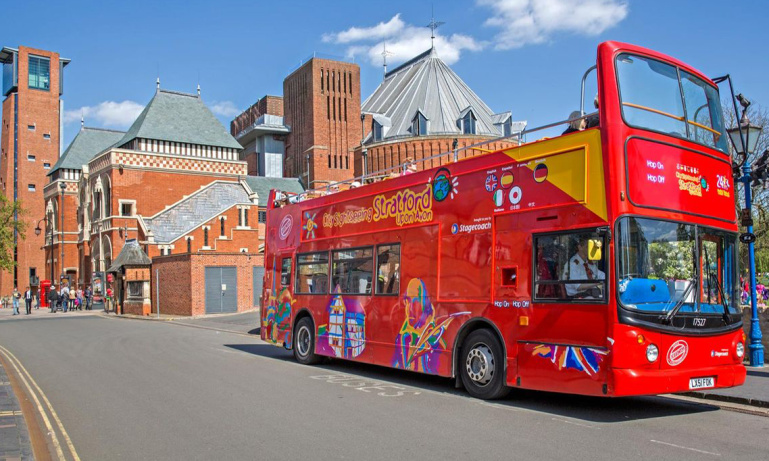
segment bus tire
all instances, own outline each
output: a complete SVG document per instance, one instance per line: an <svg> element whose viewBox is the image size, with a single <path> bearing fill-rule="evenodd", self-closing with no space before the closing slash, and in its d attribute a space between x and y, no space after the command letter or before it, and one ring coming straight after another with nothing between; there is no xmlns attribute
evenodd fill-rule
<svg viewBox="0 0 769 461"><path fill-rule="evenodd" d="M318 364L322 358L315 353L315 336L313 322L309 317L303 317L297 323L295 328L293 353L296 360L300 363L306 365Z"/></svg>
<svg viewBox="0 0 769 461"><path fill-rule="evenodd" d="M469 334L462 344L459 368L463 385L470 395L476 398L487 400L499 399L507 395L510 389L505 385L504 360L503 350L499 341L494 333L487 329L479 329Z"/></svg>

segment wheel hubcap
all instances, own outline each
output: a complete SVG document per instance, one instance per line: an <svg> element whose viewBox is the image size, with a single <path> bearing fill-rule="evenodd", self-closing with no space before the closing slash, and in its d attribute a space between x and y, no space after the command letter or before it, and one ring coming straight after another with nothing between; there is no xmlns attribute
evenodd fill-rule
<svg viewBox="0 0 769 461"><path fill-rule="evenodd" d="M302 326L299 330L297 336L297 348L299 355L304 356L308 355L310 349L311 339L311 334L309 330L306 326Z"/></svg>
<svg viewBox="0 0 769 461"><path fill-rule="evenodd" d="M467 356L466 363L467 373L471 380L477 384L482 386L487 384L493 377L495 367L493 354L488 346L484 344L478 344L471 349Z"/></svg>

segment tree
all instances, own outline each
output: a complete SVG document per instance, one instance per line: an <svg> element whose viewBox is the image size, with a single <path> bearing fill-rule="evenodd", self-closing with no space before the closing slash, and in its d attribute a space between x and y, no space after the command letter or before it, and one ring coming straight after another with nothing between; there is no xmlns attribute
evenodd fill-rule
<svg viewBox="0 0 769 461"><path fill-rule="evenodd" d="M13 271L16 264L14 260L15 234L17 234L17 240L21 240L25 238L25 232L27 227L27 223L21 219L26 213L22 206L20 201L11 202L4 194L0 194L0 270Z"/></svg>
<svg viewBox="0 0 769 461"><path fill-rule="evenodd" d="M753 207L753 217L754 223L753 232L756 236L755 248L756 256L756 272L769 272L769 189L764 189L763 183L751 187ZM752 124L764 127L764 129L759 137L756 149L748 157L746 161L748 165L754 165L765 150L769 149L769 110L758 104L752 104L748 109L747 114ZM729 98L725 98L722 102L726 128L735 127L741 114L734 114L734 106ZM739 216L739 211L745 206L743 183L735 181L736 201L735 205ZM748 268L748 250L747 245L740 245L740 268ZM734 154L734 147L729 141L728 146L734 162L740 162L742 158ZM741 232L746 232L745 228L741 226ZM741 110L739 103L737 107Z"/></svg>

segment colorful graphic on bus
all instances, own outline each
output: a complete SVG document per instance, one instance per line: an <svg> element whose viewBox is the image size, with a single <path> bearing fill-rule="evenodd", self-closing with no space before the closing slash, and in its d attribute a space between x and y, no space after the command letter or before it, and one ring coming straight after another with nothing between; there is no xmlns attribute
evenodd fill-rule
<svg viewBox="0 0 769 461"><path fill-rule="evenodd" d="M509 172L505 172L502 176L500 180L501 187L506 189L512 186L514 179L513 173Z"/></svg>
<svg viewBox="0 0 769 461"><path fill-rule="evenodd" d="M409 282L403 298L404 312L406 318L396 339L396 351L392 361L393 367L434 374L438 372L439 360L446 347L442 337L448 326L456 317L468 314L470 312L461 312L453 314L442 319L436 319L434 309L424 283L421 279L415 278Z"/></svg>
<svg viewBox="0 0 769 461"><path fill-rule="evenodd" d="M319 354L349 359L357 357L364 351L366 343L365 330L366 313L360 303L353 299L344 300L339 286L337 286L327 309L328 313L328 324L319 325L317 350Z"/></svg>
<svg viewBox="0 0 769 461"><path fill-rule="evenodd" d="M290 324L292 304L294 300L290 292L287 288L283 288L276 294L273 286L268 299L266 309L262 322L262 328L266 330L265 340L277 345L284 345L291 348L292 341Z"/></svg>
<svg viewBox="0 0 769 461"><path fill-rule="evenodd" d="M557 364L558 370L569 369L574 369L585 373L590 376L595 376L600 370L601 363L608 352L605 350L587 347L569 346L549 344L530 344L526 346L532 348L532 355L544 358L550 359L551 363Z"/></svg>
<svg viewBox="0 0 769 461"><path fill-rule="evenodd" d="M534 179L537 183L542 183L547 179L548 173L548 168L546 164L540 163L535 167L533 175Z"/></svg>

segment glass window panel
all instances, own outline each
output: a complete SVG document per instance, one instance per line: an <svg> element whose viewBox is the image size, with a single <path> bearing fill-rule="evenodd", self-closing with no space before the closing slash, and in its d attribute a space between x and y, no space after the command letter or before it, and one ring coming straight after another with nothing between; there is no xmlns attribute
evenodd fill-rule
<svg viewBox="0 0 769 461"><path fill-rule="evenodd" d="M328 252L306 254L297 256L297 269L296 292L299 293L309 294L328 293Z"/></svg>
<svg viewBox="0 0 769 461"><path fill-rule="evenodd" d="M50 80L50 61L46 58L33 56L29 56L28 78L29 88L49 90Z"/></svg>
<svg viewBox="0 0 769 461"><path fill-rule="evenodd" d="M333 254L332 271L332 291L339 287L341 293L354 294L372 294L373 266L373 249L369 247L365 248L335 251Z"/></svg>
<svg viewBox="0 0 769 461"><path fill-rule="evenodd" d="M400 271L400 244L395 244L391 245L380 245L377 249L377 284L376 293L382 295L395 295L399 294Z"/></svg>
<svg viewBox="0 0 769 461"><path fill-rule="evenodd" d="M606 251L604 238L592 231L573 233L535 237L535 298L542 300L603 300L605 296L606 272Z"/></svg>

